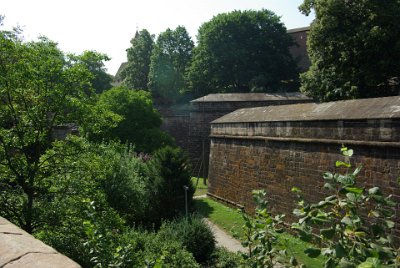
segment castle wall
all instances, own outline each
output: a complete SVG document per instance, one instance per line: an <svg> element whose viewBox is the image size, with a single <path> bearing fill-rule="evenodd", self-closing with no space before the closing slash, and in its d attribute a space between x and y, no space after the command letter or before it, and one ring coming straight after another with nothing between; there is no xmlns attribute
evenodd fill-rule
<svg viewBox="0 0 400 268"><path fill-rule="evenodd" d="M180 105L157 105L156 109L161 113L163 121L161 126L161 130L165 131L175 139L176 144L182 148L186 151L189 151L189 134L190 112L190 104L182 104Z"/></svg>
<svg viewBox="0 0 400 268"><path fill-rule="evenodd" d="M188 104L169 106L156 106L157 110L162 114L163 122L161 129L170 134L175 140L178 146L184 149L188 154L192 164L192 176L208 177L208 169L210 145L211 122L216 119L226 114L241 108L268 106L296 103L310 102L312 100L299 93L279 93L275 94L255 93L241 93L237 94L211 94L195 100L191 101L190 105Z"/></svg>
<svg viewBox="0 0 400 268"><path fill-rule="evenodd" d="M302 190L306 199L312 202L320 201L327 194L323 188L324 182L322 176L325 171L338 172L334 165L337 160L343 160L340 150L342 144L354 150L355 153L351 160L354 167L363 165L357 180L359 185L367 187L379 186L386 195L392 194L396 202L400 202L400 189L397 181L400 176L400 96L386 98L319 104L304 104L240 110L212 122L209 176L209 193L213 196L251 211L255 208L251 195L252 190L266 189L272 212L286 214L286 221L293 221L292 211L295 206L296 196L290 192L292 187L297 187ZM400 209L399 204L396 209L396 237L400 238Z"/></svg>

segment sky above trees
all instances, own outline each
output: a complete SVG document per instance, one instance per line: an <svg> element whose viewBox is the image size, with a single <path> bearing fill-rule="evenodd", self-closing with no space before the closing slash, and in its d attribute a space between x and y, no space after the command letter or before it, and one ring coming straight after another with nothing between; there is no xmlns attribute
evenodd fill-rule
<svg viewBox="0 0 400 268"><path fill-rule="evenodd" d="M34 39L40 35L44 35L54 41L59 43L59 47L66 52L81 53L85 50L95 50L106 54L112 59L105 64L109 73L114 75L122 62L126 61L126 50L130 45L130 41L137 29L146 29L152 34L157 35L169 28L173 29L180 25L185 26L190 35L194 39L201 24L208 21L217 14L237 10L259 10L263 8L271 10L277 14L285 24L288 29L307 26L315 16L313 14L308 17L301 14L298 10L301 0L206 0L199 1L173 0L168 1L160 0L135 1L129 0L117 0L113 1L99 0L75 0L63 1L41 0L32 1L28 0L2 0L0 15L5 15L5 27L9 28L13 26L20 25L24 31L24 36L29 40Z"/></svg>

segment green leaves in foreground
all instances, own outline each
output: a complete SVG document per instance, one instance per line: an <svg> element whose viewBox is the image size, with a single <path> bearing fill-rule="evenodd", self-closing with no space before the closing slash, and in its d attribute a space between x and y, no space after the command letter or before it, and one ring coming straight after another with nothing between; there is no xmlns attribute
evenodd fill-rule
<svg viewBox="0 0 400 268"><path fill-rule="evenodd" d="M291 190L299 196L298 206L293 212L299 219L297 223L292 224L292 228L298 232L300 239L307 242L312 242L316 245L323 245L318 248L308 248L304 251L309 257L314 258L323 255L327 257L324 268L335 267L381 267L380 265L391 266L398 265L397 256L398 254L392 243L391 231L394 227L394 208L395 204L390 196L384 196L378 187L367 188L356 185L356 177L362 168L358 168L351 172L350 158L353 154L353 150L343 147L341 151L346 161L337 161L335 166L347 169L345 174L335 174L328 172L323 175L325 183L324 188L329 194L326 198L316 203L307 203L302 196L301 190L297 188Z"/></svg>
<svg viewBox="0 0 400 268"><path fill-rule="evenodd" d="M283 232L283 220L284 215L279 215L273 216L268 213L267 208L268 203L266 200L266 193L263 189L257 191L253 191L253 197L257 205L255 218L250 217L244 213L242 214L245 221L244 231L245 241L241 244L249 249L248 254L244 254L244 258L250 267L267 267L272 268L278 263L290 265L292 267L301 267L295 257L288 258L287 245L278 239L278 234Z"/></svg>

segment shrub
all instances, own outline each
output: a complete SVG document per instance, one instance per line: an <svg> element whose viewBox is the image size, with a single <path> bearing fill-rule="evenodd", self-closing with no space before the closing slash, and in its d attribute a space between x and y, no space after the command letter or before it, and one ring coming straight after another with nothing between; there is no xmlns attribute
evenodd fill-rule
<svg viewBox="0 0 400 268"><path fill-rule="evenodd" d="M103 166L108 166L104 176L101 180L101 186L107 196L107 200L111 207L118 211L121 216L131 225L138 224L145 222L146 212L148 208L149 198L147 187L149 180L145 175L144 172L145 163L137 156L132 147L127 145L107 144L102 146L103 153L101 153L102 157Z"/></svg>
<svg viewBox="0 0 400 268"><path fill-rule="evenodd" d="M120 234L104 229L101 225L97 225L96 222L86 221L84 224L87 237L87 242L85 243L86 251L86 256L90 258L90 265L85 266L106 267L185 267L190 268L199 266L191 253L187 251L180 241L161 239L156 233L143 230L144 229L132 229Z"/></svg>
<svg viewBox="0 0 400 268"><path fill-rule="evenodd" d="M181 149L167 146L156 151L152 158L147 164L147 175L150 179L148 187L150 194L150 204L149 217L153 223L161 223L162 220L171 219L184 212L185 210L185 193L184 186L188 186L187 195L187 199L190 206L194 192L194 189L190 179L190 169L187 157L185 155Z"/></svg>
<svg viewBox="0 0 400 268"><path fill-rule="evenodd" d="M223 268L233 268L240 267L243 261L243 259L240 254L241 253L235 253L231 252L226 249L221 247L217 247L214 251L211 257L211 261L208 263L208 267Z"/></svg>
<svg viewBox="0 0 400 268"><path fill-rule="evenodd" d="M396 258L397 253L392 244L392 239L390 232L394 226L393 220L395 203L391 200L391 196L384 196L378 186L367 189L356 184L356 179L361 169L360 167L351 172L350 158L353 154L353 150L343 147L341 151L345 157L345 161L337 161L335 166L343 168L347 171L343 174L326 172L323 177L326 183L324 187L330 194L324 199L317 203L308 203L302 198L300 189L293 189L299 196L298 208L293 212L301 219L291 227L297 230L301 239L308 242L312 241L319 245L305 250L305 252L309 257L314 258L322 254L327 257L325 268L336 267L375 267L380 264L387 265L398 265Z"/></svg>
<svg viewBox="0 0 400 268"><path fill-rule="evenodd" d="M244 237L245 239L242 245L248 248L248 253L244 254L244 259L248 266L253 267L264 267L273 268L278 263L286 263L289 258L288 258L286 250L287 245L278 239L278 234L283 232L283 223L282 219L285 215L279 215L273 216L268 213L267 208L268 203L265 199L267 193L263 190L258 190L253 192L253 197L257 206L255 212L255 217L253 218L243 212L242 214L245 221L244 230ZM297 261L293 256L287 264L294 267L298 267Z"/></svg>
<svg viewBox="0 0 400 268"><path fill-rule="evenodd" d="M170 241L179 241L188 251L192 253L197 262L203 263L210 259L213 252L215 248L215 239L214 235L212 231L209 227L200 217L191 215L189 218L182 218L169 222L165 222L161 227L158 233L158 237L163 240Z"/></svg>
<svg viewBox="0 0 400 268"><path fill-rule="evenodd" d="M161 239L156 233L143 230L136 230L132 229L121 236L120 243L120 248L129 248L126 255L125 261L121 267L187 267L189 268L194 267L199 267L192 255L182 245L179 241Z"/></svg>

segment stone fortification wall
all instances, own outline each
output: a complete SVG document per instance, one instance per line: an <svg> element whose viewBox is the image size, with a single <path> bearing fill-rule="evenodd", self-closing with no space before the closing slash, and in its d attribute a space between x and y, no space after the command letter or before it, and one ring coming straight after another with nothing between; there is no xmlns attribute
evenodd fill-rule
<svg viewBox="0 0 400 268"><path fill-rule="evenodd" d="M210 122L226 114L241 108L255 107L308 102L313 101L299 93L278 93L274 94L256 93L239 93L237 94L210 94L201 98L192 101L188 104L169 106L158 105L156 108L162 115L163 121L161 128L172 136L176 140L177 144L187 152L192 163L193 170L192 175L196 176L207 177L208 173L208 169L210 141L209 136L211 131Z"/></svg>
<svg viewBox="0 0 400 268"><path fill-rule="evenodd" d="M358 177L358 183L367 187L380 186L385 194L394 196L395 201L400 202L400 189L396 180L400 177L400 97L382 98L335 102L319 104L299 104L238 110L212 122L209 176L209 192L213 196L243 207L250 212L254 206L250 192L255 189L266 189L270 200L271 208L274 212L285 213L288 221L293 220L291 213L295 205L295 196L290 190L295 186L303 190L306 199L314 202L324 197L322 174L327 171L335 171L335 161L344 159L339 152L342 144L355 150L355 154L352 160L353 166L364 165ZM400 238L400 206L396 210L396 236Z"/></svg>
<svg viewBox="0 0 400 268"><path fill-rule="evenodd" d="M235 94L210 94L201 98L191 101L189 135L189 153L196 172L202 177L208 177L208 168L210 148L210 140L209 136L211 132L211 122L216 119L222 116L241 108L268 106L296 103L300 103L311 102L311 99L299 93L278 93L274 94L256 93L237 93Z"/></svg>
<svg viewBox="0 0 400 268"><path fill-rule="evenodd" d="M175 140L177 145L183 148L187 151L188 146L189 147L188 143L190 116L190 104L182 104L180 105L156 105L156 109L159 111L162 116L163 120L161 127L161 129L171 135Z"/></svg>
<svg viewBox="0 0 400 268"><path fill-rule="evenodd" d="M62 255L52 248L43 243L3 218L0 216L0 267L9 268L80 268L81 266L68 258Z"/></svg>

